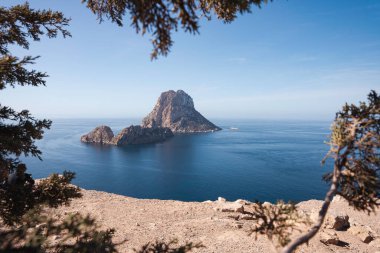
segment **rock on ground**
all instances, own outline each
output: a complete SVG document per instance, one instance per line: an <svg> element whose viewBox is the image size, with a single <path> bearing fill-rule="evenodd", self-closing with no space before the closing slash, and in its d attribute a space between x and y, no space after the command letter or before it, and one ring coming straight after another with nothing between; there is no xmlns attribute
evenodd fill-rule
<svg viewBox="0 0 380 253"><path fill-rule="evenodd" d="M375 239L375 235L371 228L368 226L358 225L360 226L352 226L348 231L352 234L356 236L362 241L365 243L369 243Z"/></svg>

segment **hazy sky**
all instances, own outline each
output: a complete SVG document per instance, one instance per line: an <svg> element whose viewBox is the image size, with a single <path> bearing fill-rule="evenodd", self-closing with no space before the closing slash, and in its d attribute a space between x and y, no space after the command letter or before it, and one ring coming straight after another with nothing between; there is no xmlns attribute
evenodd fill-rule
<svg viewBox="0 0 380 253"><path fill-rule="evenodd" d="M260 9L254 9L252 14L241 16L232 24L226 25L215 19L210 22L202 21L201 34L196 36L180 32L174 35L175 43L168 57L150 61L151 44L149 36L136 35L129 25L121 28L109 22L98 24L96 17L77 0L35 0L29 1L32 8L48 8L59 10L72 19L69 29L74 37L66 39L44 39L40 42L32 42L29 52L16 48L12 51L19 55L42 55L33 68L48 72L47 87L26 87L8 88L0 93L0 103L19 109L29 109L35 116L55 118L112 118L143 117L151 110L161 91L183 89L193 97L196 108L208 118L277 118L331 120L344 102L356 102L366 99L366 95L372 88L380 92L380 1L376 0L323 0L306 1L302 0L276 0ZM24 1L2 0L1 5L8 5Z"/></svg>

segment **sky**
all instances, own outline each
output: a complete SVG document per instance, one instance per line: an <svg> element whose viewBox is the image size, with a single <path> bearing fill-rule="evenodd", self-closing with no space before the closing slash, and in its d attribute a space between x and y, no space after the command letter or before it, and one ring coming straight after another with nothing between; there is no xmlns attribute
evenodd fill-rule
<svg viewBox="0 0 380 253"><path fill-rule="evenodd" d="M12 53L21 56L26 55L41 56L32 68L49 73L46 87L24 87L8 88L0 92L0 102L18 110L29 109L37 118L141 118L150 112L162 91L182 89L193 98L196 109L209 119L285 119L332 120L337 112L345 102L354 103L365 100L371 88L380 92L380 0L316 0L312 1L298 0L275 0L259 8L253 8L252 13L240 16L231 24L225 24L215 18L211 21L202 20L199 36L180 32L173 34L174 44L169 55L154 61L150 60L151 47L149 35L139 36L128 24L121 28L107 21L100 24L94 15L78 0L65 1L53 0L31 0L29 5L36 9L48 8L61 11L71 19L69 30L73 38L43 39L39 42L32 42L28 51L12 46ZM12 0L2 0L1 5L9 6L24 1Z"/></svg>

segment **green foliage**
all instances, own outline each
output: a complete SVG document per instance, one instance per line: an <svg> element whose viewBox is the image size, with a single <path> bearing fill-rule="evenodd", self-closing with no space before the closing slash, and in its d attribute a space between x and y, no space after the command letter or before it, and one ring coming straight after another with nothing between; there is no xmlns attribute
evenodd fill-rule
<svg viewBox="0 0 380 253"><path fill-rule="evenodd" d="M46 73L26 69L25 66L33 64L38 57L26 56L22 59L11 55L9 49L9 45L17 45L29 50L29 43L28 38L38 42L44 34L50 38L55 38L59 33L65 37L71 35L65 28L69 24L69 19L65 18L61 12L56 12L49 10L32 10L27 3L21 5L17 5L9 8L0 7L0 58L0 90L5 88L8 85L12 87L16 85L30 85L34 86L45 85L45 81Z"/></svg>
<svg viewBox="0 0 380 253"><path fill-rule="evenodd" d="M259 234L266 235L270 240L277 239L278 245L283 246L289 243L291 234L295 231L300 231L296 228L300 224L310 224L308 217L300 215L294 203L284 203L283 201L279 201L275 204L264 204L260 202L257 202L251 205L253 207L253 211L247 212L246 210L244 214L248 214L258 223L251 229L251 233L253 233L257 236Z"/></svg>
<svg viewBox="0 0 380 253"><path fill-rule="evenodd" d="M0 224L9 226L0 226L0 252L60 252L64 253L79 252L87 253L94 252L116 252L115 245L112 241L113 230L99 231L93 219L78 214L70 216L63 221L51 218L41 214L43 206L54 207L69 203L71 199L81 197L80 189L70 184L75 174L71 172L64 172L63 175L54 174L36 184L31 175L26 173L27 167L18 159L21 155L34 157L41 159L41 152L35 144L36 140L42 139L45 129L49 129L52 121L46 120L37 120L26 110L18 112L9 107L0 105ZM49 10L34 10L26 3L8 8L0 7L0 90L10 87L30 85L34 86L45 85L46 73L28 69L28 65L34 64L38 57L26 56L21 59L11 54L9 46L16 45L29 50L29 39L39 41L43 35L53 38L62 33L63 37L71 35L64 28L68 25L69 19L65 18L62 13ZM57 241L51 241L53 236L61 239Z"/></svg>
<svg viewBox="0 0 380 253"><path fill-rule="evenodd" d="M16 224L26 212L43 203L56 207L57 205L68 203L70 197L80 197L79 190L68 185L75 175L67 172L61 177L54 175L40 186L36 186L30 174L26 173L27 167L18 159L21 155L41 158L41 152L34 143L42 138L45 129L49 129L52 121L46 120L37 120L26 110L18 112L9 107L0 105L0 216L6 224ZM39 41L43 35L53 39L60 33L65 37L71 35L63 28L68 25L69 20L64 17L62 13L49 10L34 10L27 3L6 8L0 6L0 90L10 87L30 85L35 86L44 85L47 74L26 68L39 57L26 56L21 60L10 53L9 46L14 45L29 49L29 39ZM47 188L47 186L58 187L55 189ZM45 185L45 189L40 188Z"/></svg>
<svg viewBox="0 0 380 253"><path fill-rule="evenodd" d="M5 88L8 83L12 88L16 84L23 86L28 85L37 86L41 85L45 85L45 80L43 79L47 77L47 74L33 70L29 70L24 67L27 65L35 64L35 60L40 57L25 56L22 60L17 57L9 55L3 55L0 59L0 74L1 72L0 81L0 90Z"/></svg>
<svg viewBox="0 0 380 253"><path fill-rule="evenodd" d="M55 208L61 205L69 205L71 198L78 198L82 196L79 187L70 184L75 177L75 173L66 171L64 171L62 176L58 174L53 174L47 178L42 180L38 183L36 187L35 192L36 197L40 203L46 204L50 207L54 207Z"/></svg>
<svg viewBox="0 0 380 253"><path fill-rule="evenodd" d="M336 194L345 198L356 209L369 212L374 211L376 207L380 205L380 176L380 109L380 96L373 90L368 96L368 103L362 102L358 106L353 104L350 105L346 104L341 111L337 113L335 121L332 127L332 132L329 143L331 147L328 157L333 157L335 160L335 166L337 171L338 187ZM333 178L333 172L324 176L325 180L330 182Z"/></svg>
<svg viewBox="0 0 380 253"><path fill-rule="evenodd" d="M105 17L120 26L124 24L123 18L126 16L130 17L131 26L139 33L143 35L148 32L153 36L152 42L153 48L151 58L155 59L160 55L167 56L173 43L172 36L172 31L177 31L179 27L186 32L193 34L199 33L199 24L202 17L210 19L213 15L227 23L232 22L238 15L251 12L251 7L256 6L260 7L265 2L268 0L178 0L136 1L130 0L123 1L115 0L82 0L91 11L98 16L99 21L102 22Z"/></svg>
<svg viewBox="0 0 380 253"><path fill-rule="evenodd" d="M1 145L0 154L0 167L3 171L7 166L9 174L13 171L18 160L14 158L14 156L18 157L22 154L26 156L30 155L36 157L41 158L41 154L34 142L36 140L42 139L44 131L44 129L49 129L51 125L51 121L47 120L38 120L32 117L28 111L24 110L20 112L15 111L9 107L3 106L0 105L0 147ZM5 178L0 178L3 182Z"/></svg>
<svg viewBox="0 0 380 253"><path fill-rule="evenodd" d="M323 179L331 183L330 188L326 195L318 216L317 222L306 232L291 242L283 249L282 253L289 253L294 251L302 244L306 243L317 234L322 225L332 200L335 195L339 195L346 199L351 206L360 211L366 211L368 214L375 211L376 208L380 206L380 157L379 153L380 147L380 98L375 91L371 91L368 97L368 103L360 102L358 106L353 104L349 105L344 105L341 111L337 113L334 123L332 124L329 144L331 148L323 161L323 164L328 157L334 159L334 167L332 172L324 175Z"/></svg>
<svg viewBox="0 0 380 253"><path fill-rule="evenodd" d="M41 253L47 252L68 253L111 253L116 252L115 245L112 241L114 230L100 231L94 220L88 216L83 216L79 214L70 215L61 221L43 214L41 215L41 210L35 209L24 216L20 222L20 226L12 229L0 229L0 253L32 252Z"/></svg>
<svg viewBox="0 0 380 253"><path fill-rule="evenodd" d="M12 176L12 178L5 178L5 180L1 182L0 187L0 217L5 224L11 225L19 222L22 216L35 205L35 200L33 196L34 181L30 174L25 173L26 169L25 164L18 164L16 170Z"/></svg>
<svg viewBox="0 0 380 253"><path fill-rule="evenodd" d="M64 172L63 175L54 174L36 184L35 183L30 174L25 173L26 168L24 164L19 164L15 174L11 180L8 180L0 184L0 217L5 224L12 225L19 223L22 219L22 216L30 210L43 205L55 208L63 204L69 205L71 199L81 197L80 188L69 184L74 177L74 173L70 172Z"/></svg>
<svg viewBox="0 0 380 253"><path fill-rule="evenodd" d="M358 106L353 104L350 105L346 104L341 111L337 113L334 123L332 124L329 144L330 150L325 158L322 162L324 163L327 158L334 158L334 164L333 172L324 175L323 179L331 183L330 189L327 193L319 213L317 222L309 230L291 242L290 236L300 223L310 225L310 221L298 213L296 207L292 204L285 204L281 201L275 205L266 205L259 203L253 204L254 210L246 213L259 223L252 229L252 233L259 234L266 234L271 241L275 236L280 246L285 246L281 252L286 253L294 252L296 248L305 243L315 236L321 227L331 202L335 195L339 195L346 199L348 203L358 210L362 211L373 212L380 204L380 97L375 91L371 91L368 97L368 103L360 102Z"/></svg>
<svg viewBox="0 0 380 253"><path fill-rule="evenodd" d="M41 159L41 152L36 146L34 142L42 138L45 129L49 129L51 125L51 121L47 120L38 120L32 117L30 113L26 110L18 112L9 107L0 104L0 188L2 201L0 204L2 208L0 212L7 221L11 222L9 210L13 210L16 221L25 211L29 210L35 201L28 198L31 194L34 182L30 174L26 174L26 166L19 159L20 155L30 155ZM45 84L44 78L48 76L44 73L27 69L28 65L33 64L38 57L25 56L21 61L18 57L12 56L9 50L9 45L17 45L27 49L29 48L29 38L39 42L41 36L46 35L50 38L56 37L60 31L64 37L70 35L63 27L68 25L68 19L64 18L62 13L50 11L34 11L27 3L22 5L18 5L8 8L0 7L0 90L4 89L8 86L12 87L28 85L36 86ZM7 201L15 201L14 207Z"/></svg>
<svg viewBox="0 0 380 253"><path fill-rule="evenodd" d="M157 241L154 243L148 243L144 245L138 250L133 250L138 253L184 253L192 251L194 249L201 248L205 247L200 243L195 244L190 242L180 246L177 245L179 241L175 240L173 240L169 242L168 243L159 241Z"/></svg>

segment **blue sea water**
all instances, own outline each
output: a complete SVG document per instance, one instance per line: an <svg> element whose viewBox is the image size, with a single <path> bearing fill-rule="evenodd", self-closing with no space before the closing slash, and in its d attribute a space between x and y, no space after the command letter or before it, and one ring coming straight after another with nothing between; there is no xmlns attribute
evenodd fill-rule
<svg viewBox="0 0 380 253"><path fill-rule="evenodd" d="M320 162L330 147L323 143L328 139L330 122L240 120L215 120L216 124L223 128L220 132L176 136L162 143L120 147L80 143L80 136L88 132L98 125L109 125L116 133L123 128L132 124L139 124L138 120L128 119L80 120L79 119L54 120L52 128L46 132L43 140L36 142L43 153L43 161L29 157L25 159L29 170L35 178L45 177L52 173L67 170L75 171L77 175L74 183L86 189L93 189L141 198L170 199L188 201L216 200L219 195L231 200L240 199L267 201L273 202L279 199L295 201L300 201L313 198L322 199L328 186L321 179L322 175L331 170L331 162L322 167ZM232 126L238 130L230 130Z"/></svg>

